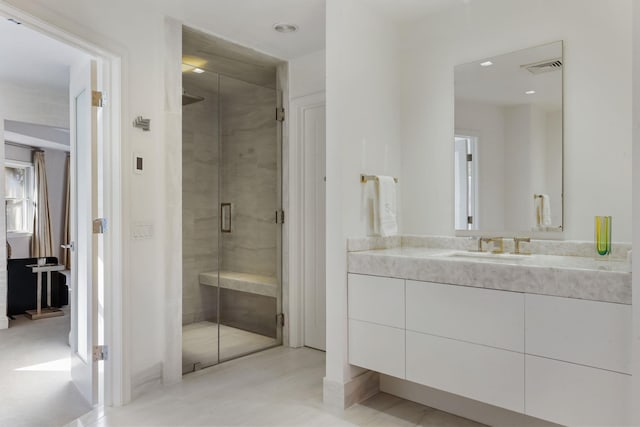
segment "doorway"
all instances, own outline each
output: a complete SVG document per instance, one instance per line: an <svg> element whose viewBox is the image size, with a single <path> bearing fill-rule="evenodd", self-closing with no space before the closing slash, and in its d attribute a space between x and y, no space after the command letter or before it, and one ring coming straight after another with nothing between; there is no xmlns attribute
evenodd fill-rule
<svg viewBox="0 0 640 427"><path fill-rule="evenodd" d="M478 205L478 165L477 154L478 136L466 135L456 133L454 140L454 173L455 179L454 196L455 204L454 208L455 216L455 230L477 230L480 219Z"/></svg>
<svg viewBox="0 0 640 427"><path fill-rule="evenodd" d="M77 418L95 405L111 404L113 395L106 398L102 364L97 361L95 346L107 342L104 320L109 315L112 290L105 294L105 268L115 264L110 250L115 239L94 234L93 219L107 216L113 206L105 202L105 184L113 178L109 171L99 174L111 159L111 143L120 138L104 139L104 129L115 130L110 118L120 104L102 110L98 120L98 78L106 91L117 88L109 71L117 71L110 59L76 39L9 6L0 5L0 28L2 32L0 76L0 137L4 144L0 160L4 169L0 179L0 190L6 201L0 231L6 242L0 262L9 267L9 281L0 281L0 288L8 287L9 298L0 298L0 345L10 345L14 356L28 354L29 358L14 357L12 361L24 366L0 365L11 371L11 393L3 393L0 399L10 399L12 404L0 404L0 424L16 424L6 420L18 419L25 425L63 424ZM22 163L9 161L14 156L23 156ZM5 319L5 308L13 318ZM80 251L85 258L78 260L76 256ZM12 264L19 274L12 275ZM59 401L60 405L50 406L52 401ZM33 375L36 381L29 381L28 375ZM16 399L29 407L22 408Z"/></svg>
<svg viewBox="0 0 640 427"><path fill-rule="evenodd" d="M182 369L186 373L282 344L281 232L284 219L281 204L281 125L277 112L282 97L279 91L277 76L279 60L183 26L183 139L182 153L183 189L183 311Z"/></svg>

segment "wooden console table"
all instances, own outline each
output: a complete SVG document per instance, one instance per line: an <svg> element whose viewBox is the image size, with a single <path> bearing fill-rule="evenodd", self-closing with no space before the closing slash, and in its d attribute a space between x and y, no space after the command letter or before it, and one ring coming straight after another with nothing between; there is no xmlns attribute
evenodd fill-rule
<svg viewBox="0 0 640 427"><path fill-rule="evenodd" d="M37 305L35 310L26 310L26 316L33 320L52 317L63 316L64 312L60 309L51 307L51 271L60 271L65 269L65 265L55 264L46 264L42 265L34 264L30 264L25 267L31 268L33 273L37 274ZM42 309L42 273L47 272L47 307Z"/></svg>

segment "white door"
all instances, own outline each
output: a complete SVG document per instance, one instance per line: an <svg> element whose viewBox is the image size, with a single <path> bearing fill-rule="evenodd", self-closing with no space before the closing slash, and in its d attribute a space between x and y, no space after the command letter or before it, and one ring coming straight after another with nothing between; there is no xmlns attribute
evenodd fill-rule
<svg viewBox="0 0 640 427"><path fill-rule="evenodd" d="M304 244L304 272L303 281L304 303L304 346L325 350L326 346L326 302L325 279L325 133L326 124L324 94L307 97L300 110L301 142L301 147L304 152L304 217L303 222Z"/></svg>
<svg viewBox="0 0 640 427"><path fill-rule="evenodd" d="M92 220L97 215L97 144L98 108L92 106L92 93L96 90L97 74L95 61L90 60L72 67L70 78L70 114L71 161L70 168L71 183L70 212L70 235L73 246L71 253L71 332L70 336L71 354L71 376L74 383L88 402L92 404L98 403L98 363L93 360L93 348L98 339L98 262L98 236L92 233Z"/></svg>

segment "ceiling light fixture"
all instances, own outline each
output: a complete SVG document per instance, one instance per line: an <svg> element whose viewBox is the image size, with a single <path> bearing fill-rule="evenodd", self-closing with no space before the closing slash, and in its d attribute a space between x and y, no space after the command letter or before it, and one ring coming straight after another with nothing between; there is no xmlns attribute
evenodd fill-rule
<svg viewBox="0 0 640 427"><path fill-rule="evenodd" d="M278 32L283 33L289 33L296 32L299 28L297 25L293 24L282 23L278 23L273 25L273 29Z"/></svg>
<svg viewBox="0 0 640 427"><path fill-rule="evenodd" d="M192 71L195 73L200 74L204 73L206 71L200 68L194 68Z"/></svg>
<svg viewBox="0 0 640 427"><path fill-rule="evenodd" d="M534 90L529 90L525 92L525 94L530 95L534 94L537 92Z"/></svg>
<svg viewBox="0 0 640 427"><path fill-rule="evenodd" d="M486 67L493 65L493 62L489 61L486 61L479 64L481 65L479 66Z"/></svg>

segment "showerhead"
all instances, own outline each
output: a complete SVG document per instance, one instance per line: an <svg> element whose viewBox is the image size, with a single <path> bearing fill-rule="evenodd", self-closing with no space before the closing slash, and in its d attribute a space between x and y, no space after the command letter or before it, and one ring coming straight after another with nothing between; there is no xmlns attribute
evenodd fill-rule
<svg viewBox="0 0 640 427"><path fill-rule="evenodd" d="M183 106L203 101L205 98L203 97L189 94L185 91L183 91L182 98L182 106Z"/></svg>

